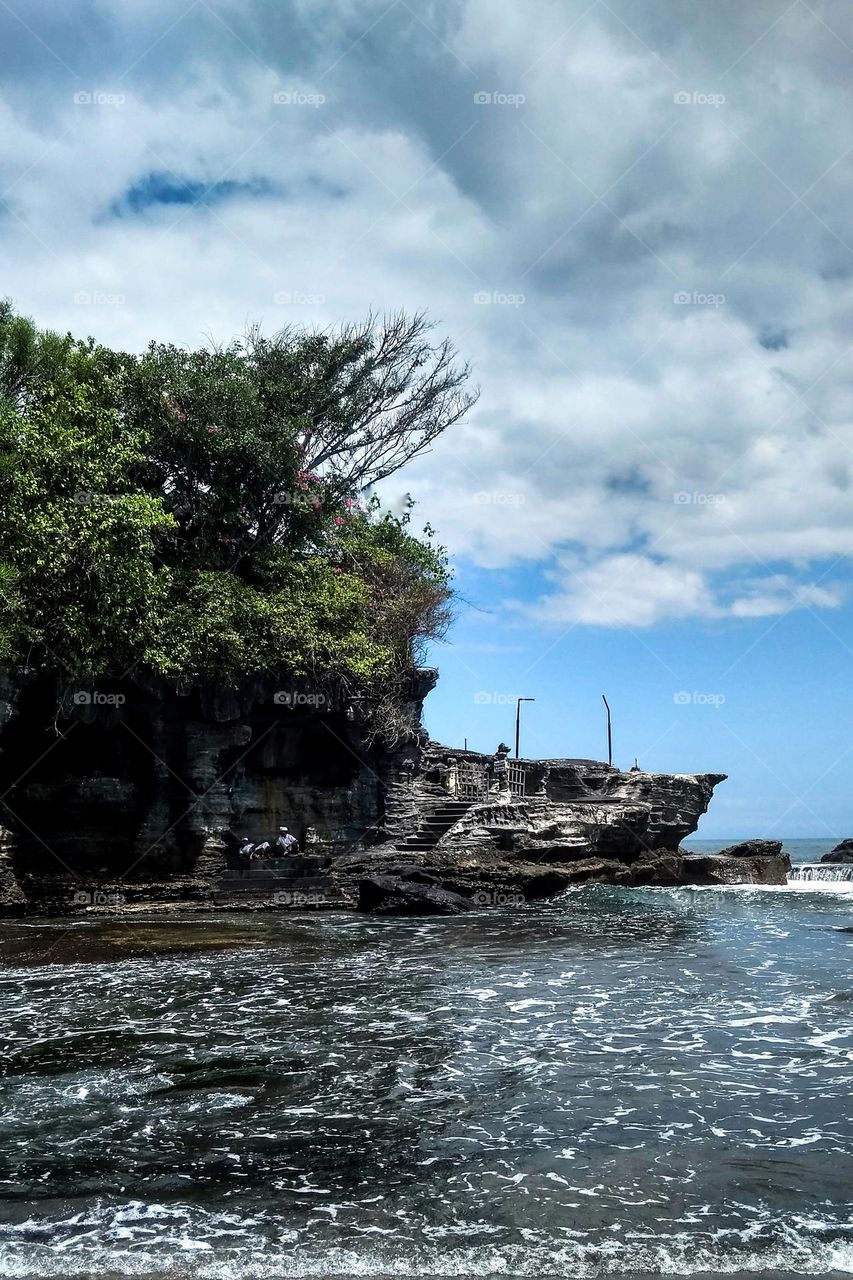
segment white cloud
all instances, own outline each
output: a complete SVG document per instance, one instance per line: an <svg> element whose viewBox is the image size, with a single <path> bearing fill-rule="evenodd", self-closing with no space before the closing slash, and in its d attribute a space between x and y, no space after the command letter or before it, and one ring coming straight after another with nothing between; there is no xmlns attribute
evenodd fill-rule
<svg viewBox="0 0 853 1280"><path fill-rule="evenodd" d="M603 557L591 565L574 567L563 562L553 576L560 582L554 592L534 607L523 609L529 620L550 624L575 624L626 627L645 627L663 620L699 615L710 615L716 612L703 575L695 570L666 565L635 553Z"/></svg>
<svg viewBox="0 0 853 1280"><path fill-rule="evenodd" d="M9 74L0 108L5 290L41 322L139 349L152 337L192 343L231 337L249 322L327 324L378 308L427 307L474 364L484 394L473 416L398 479L452 550L492 570L519 564L549 567L551 587L530 609L538 622L644 626L665 619L767 616L792 607L833 608L845 596L841 579L852 546L853 422L848 352L853 342L853 252L845 222L851 92L842 45L800 5L780 17L777 0L724 1L673 20L670 0L608 7L537 0L461 0L423 12L432 34L405 10L333 1L284 11L257 1L217 9L236 35L198 6L169 32L168 6L100 7L85 44L52 5L35 4L31 25L79 74L68 77L24 29L8 20ZM206 208L168 203L133 216L110 217L110 204L152 172L196 183L266 181L273 195L237 195ZM275 105L272 95L284 86L324 93L321 106ZM79 88L127 92L122 106L75 105ZM525 95L520 107L474 104L478 89ZM726 94L721 106L675 103L677 92ZM125 299L107 306L74 303L86 291ZM852 43L853 14L838 12L831 23Z"/></svg>

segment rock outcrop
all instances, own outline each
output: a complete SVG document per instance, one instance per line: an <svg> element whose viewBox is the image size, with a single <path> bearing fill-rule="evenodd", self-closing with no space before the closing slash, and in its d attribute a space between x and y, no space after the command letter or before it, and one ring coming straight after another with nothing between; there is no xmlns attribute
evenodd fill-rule
<svg viewBox="0 0 853 1280"><path fill-rule="evenodd" d="M739 854L734 856L699 854L687 854L682 862L683 883L695 885L729 885L748 884L774 886L786 884L791 867L790 859L781 853L762 855Z"/></svg>
<svg viewBox="0 0 853 1280"><path fill-rule="evenodd" d="M819 860L823 863L848 864L853 863L853 839L844 839Z"/></svg>
<svg viewBox="0 0 853 1280"><path fill-rule="evenodd" d="M771 881L783 860L755 847L713 861L682 853L679 843L694 831L723 775L626 773L598 760L513 761L501 786L490 771L492 758L429 743L421 728L421 704L437 673L414 674L403 714L409 730L393 749L372 740L362 710L341 690L275 678L247 680L239 689L201 687L182 692L162 682L139 679L64 687L42 673L0 676L0 912L60 914L70 910L125 911L347 906L382 914L443 913L532 902L590 882L632 886ZM290 827L303 845L303 859L245 876L234 861L238 835L268 836L282 823Z"/></svg>
<svg viewBox="0 0 853 1280"><path fill-rule="evenodd" d="M717 856L728 858L742 857L747 858L775 858L781 856L783 846L781 841L777 841L762 839L750 839L725 848L719 851Z"/></svg>

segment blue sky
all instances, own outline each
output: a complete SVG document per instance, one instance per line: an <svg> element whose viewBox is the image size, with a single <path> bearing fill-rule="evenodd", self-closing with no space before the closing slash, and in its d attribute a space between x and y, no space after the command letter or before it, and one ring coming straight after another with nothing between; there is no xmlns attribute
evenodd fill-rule
<svg viewBox="0 0 853 1280"><path fill-rule="evenodd" d="M850 611L844 607L825 619L819 611L799 610L770 618L658 626L637 630L572 625L546 634L510 617L495 601L496 596L535 599L538 587L526 574L485 573L462 563L458 583L471 605L461 604L458 620L447 642L434 649L442 680L427 702L426 727L439 740L491 751L501 739L513 744L516 697L531 696L537 701L522 708L522 754L606 758L606 720L601 695L606 693L613 713L614 763L627 769L636 756L644 769L678 772L727 772L698 835L723 838L744 836L841 838L850 826L853 763Z"/></svg>
<svg viewBox="0 0 853 1280"><path fill-rule="evenodd" d="M835 0L728 0L674 6L673 0L335 0L75 0L13 0L0 8L0 239L4 291L39 322L138 350L152 338L193 344L228 340L251 323L326 325L384 310L426 308L473 366L483 394L471 416L384 488L389 503L409 490L454 557L462 599L451 643L438 651L443 677L427 708L434 736L490 748L510 731L514 696L528 694L526 749L546 754L600 755L604 745L601 692L612 698L617 761L668 770L726 772L703 834L853 835L850 719L853 601L849 568L853 482L853 228L851 224L853 9Z"/></svg>

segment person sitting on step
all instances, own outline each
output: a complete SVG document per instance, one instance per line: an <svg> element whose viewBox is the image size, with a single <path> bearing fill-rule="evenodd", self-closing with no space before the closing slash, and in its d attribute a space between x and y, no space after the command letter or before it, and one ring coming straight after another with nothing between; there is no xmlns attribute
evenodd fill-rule
<svg viewBox="0 0 853 1280"><path fill-rule="evenodd" d="M280 826L278 835L273 843L273 856L278 858L288 856L298 851L298 843L286 826Z"/></svg>

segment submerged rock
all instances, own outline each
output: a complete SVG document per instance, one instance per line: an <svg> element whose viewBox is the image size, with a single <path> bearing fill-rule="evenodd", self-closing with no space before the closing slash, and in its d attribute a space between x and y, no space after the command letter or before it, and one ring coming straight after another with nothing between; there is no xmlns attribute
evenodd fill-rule
<svg viewBox="0 0 853 1280"><path fill-rule="evenodd" d="M359 884L358 911L387 915L430 914L454 915L472 909L475 903L460 894L443 889L432 883L423 883L421 879L405 879L379 875L364 879Z"/></svg>

